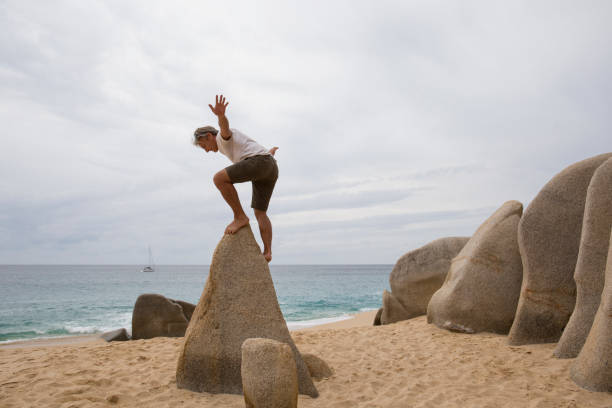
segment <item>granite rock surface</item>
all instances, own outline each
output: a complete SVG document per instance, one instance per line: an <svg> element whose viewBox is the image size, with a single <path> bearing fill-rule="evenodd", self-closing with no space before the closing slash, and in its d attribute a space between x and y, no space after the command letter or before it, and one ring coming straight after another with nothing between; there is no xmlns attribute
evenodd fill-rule
<svg viewBox="0 0 612 408"><path fill-rule="evenodd" d="M600 303L605 278L606 260L608 256L608 245L612 223L612 157L598 167L590 182L587 192L581 238L574 278L577 288L576 305L553 354L560 358L573 358L577 356L581 349L591 328L596 313Z"/></svg>
<svg viewBox="0 0 612 408"><path fill-rule="evenodd" d="M558 341L574 309L576 297L576 285L574 281L574 272L578 257L587 191L592 177L598 167L611 157L612 153L607 153L578 162L566 168L551 179L542 189L526 209L519 224L518 242L523 264L523 282L515 319L509 334L509 344L514 345L554 342Z"/></svg>
<svg viewBox="0 0 612 408"><path fill-rule="evenodd" d="M442 328L469 333L485 331L504 334L509 331L513 321L520 292L522 277L522 265L517 242L517 230L523 207L519 201L508 201L490 216L478 229L459 253L452 261L445 282L431 298L427 309L428 322L433 323Z"/></svg>
<svg viewBox="0 0 612 408"><path fill-rule="evenodd" d="M245 403L247 408L296 408L298 397L298 384L297 371L292 349L288 344L265 338L251 338L244 341L241 348L242 354L241 373Z"/></svg>
<svg viewBox="0 0 612 408"><path fill-rule="evenodd" d="M241 346L247 338L267 338L287 344L292 350L297 369L299 392L314 397L319 396L307 368L290 335L279 305L268 265L253 235L251 228L247 225L232 235L224 235L214 252L209 274L204 290L192 316L178 360L176 378L178 387L200 392L242 394L241 365Z"/></svg>
<svg viewBox="0 0 612 408"><path fill-rule="evenodd" d="M580 386L591 391L612 392L612 240L609 249L605 274L605 284L601 296L601 301L597 311L591 328L585 342L570 371L571 378Z"/></svg>

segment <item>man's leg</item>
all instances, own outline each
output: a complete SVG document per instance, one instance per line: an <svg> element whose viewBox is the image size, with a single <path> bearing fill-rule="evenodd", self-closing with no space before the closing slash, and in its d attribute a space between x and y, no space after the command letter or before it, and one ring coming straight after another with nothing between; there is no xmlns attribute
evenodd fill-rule
<svg viewBox="0 0 612 408"><path fill-rule="evenodd" d="M226 227L225 234L234 234L242 227L249 223L249 219L246 215L242 207L236 190L225 169L223 169L215 174L213 181L225 200L231 208L234 214L234 220Z"/></svg>
<svg viewBox="0 0 612 408"><path fill-rule="evenodd" d="M272 226L270 221L265 211L254 209L254 212L258 223L261 236L264 246L263 254L266 260L270 262L272 258L271 244L272 238Z"/></svg>

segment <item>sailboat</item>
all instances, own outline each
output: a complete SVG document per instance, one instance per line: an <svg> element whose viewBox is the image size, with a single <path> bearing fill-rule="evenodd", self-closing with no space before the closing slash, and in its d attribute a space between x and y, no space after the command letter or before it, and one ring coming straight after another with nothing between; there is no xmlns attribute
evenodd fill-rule
<svg viewBox="0 0 612 408"><path fill-rule="evenodd" d="M148 259L148 265L143 268L142 271L143 272L154 272L153 264L154 266L152 254L150 246L148 248L149 261Z"/></svg>

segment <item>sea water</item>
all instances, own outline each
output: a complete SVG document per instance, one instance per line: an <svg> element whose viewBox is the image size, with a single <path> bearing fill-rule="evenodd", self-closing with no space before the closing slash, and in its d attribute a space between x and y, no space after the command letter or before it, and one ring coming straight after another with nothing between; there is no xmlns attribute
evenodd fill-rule
<svg viewBox="0 0 612 408"><path fill-rule="evenodd" d="M157 293L176 300L182 300L196 304L203 290L208 273L209 266L176 266L164 265L156 266L155 272L145 273L141 272L142 267L131 265L91 266L75 265L0 265L0 342L98 333L123 327L130 330L133 306L138 296L144 293ZM270 270L282 312L290 330L344 319L353 313L376 309L381 305L383 290L388 287L388 278L393 265L271 265Z"/></svg>

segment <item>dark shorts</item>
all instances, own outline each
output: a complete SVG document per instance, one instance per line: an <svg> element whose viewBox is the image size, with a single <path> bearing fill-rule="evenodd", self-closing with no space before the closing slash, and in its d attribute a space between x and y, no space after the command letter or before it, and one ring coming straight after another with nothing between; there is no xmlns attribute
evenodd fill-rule
<svg viewBox="0 0 612 408"><path fill-rule="evenodd" d="M270 155L259 155L244 159L239 162L225 168L231 182L234 183L240 183L248 181L252 181L252 198L251 207L258 210L267 211L268 205L273 192L274 187L278 177L278 168L275 159Z"/></svg>

